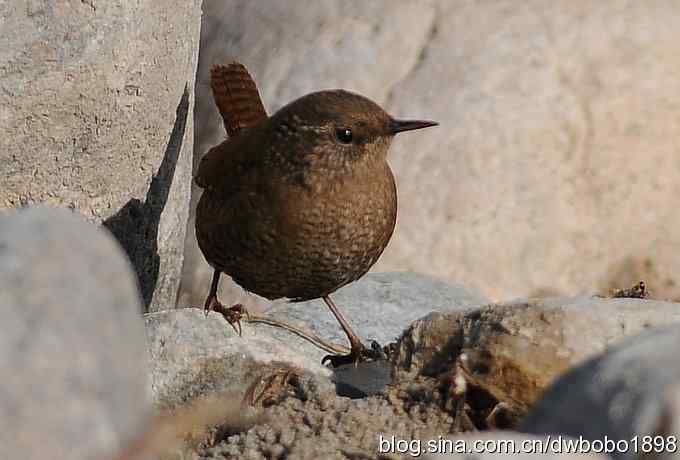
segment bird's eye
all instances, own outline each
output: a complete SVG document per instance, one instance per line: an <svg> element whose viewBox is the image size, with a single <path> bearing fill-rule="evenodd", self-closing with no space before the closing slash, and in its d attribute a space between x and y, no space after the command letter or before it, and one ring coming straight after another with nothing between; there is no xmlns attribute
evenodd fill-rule
<svg viewBox="0 0 680 460"><path fill-rule="evenodd" d="M336 129L336 136L338 140L342 143L348 144L352 142L353 137L351 129L347 128L340 128Z"/></svg>

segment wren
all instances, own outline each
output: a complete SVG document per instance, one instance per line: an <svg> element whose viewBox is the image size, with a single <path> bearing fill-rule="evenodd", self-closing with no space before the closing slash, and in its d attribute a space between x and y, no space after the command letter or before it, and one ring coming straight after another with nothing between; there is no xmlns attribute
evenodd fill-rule
<svg viewBox="0 0 680 460"><path fill-rule="evenodd" d="M397 195L394 176L386 159L390 145L396 133L435 126L437 122L394 119L378 105L365 97L343 90L325 90L306 95L286 105L271 116L267 115L255 83L243 65L233 62L225 66L214 66L211 71L211 84L215 101L224 123L229 138L208 151L200 162L194 182L204 190L197 207L195 222L199 247L214 271L211 287L205 306L207 310L222 306L217 299L217 288L222 272L246 290L269 299L286 298L294 302L322 298L348 336L351 346L350 355L325 356L334 367L363 359L370 354L329 297L334 291L362 277L376 263L393 234L397 213ZM238 322L242 309L237 305L230 309L229 322Z"/></svg>

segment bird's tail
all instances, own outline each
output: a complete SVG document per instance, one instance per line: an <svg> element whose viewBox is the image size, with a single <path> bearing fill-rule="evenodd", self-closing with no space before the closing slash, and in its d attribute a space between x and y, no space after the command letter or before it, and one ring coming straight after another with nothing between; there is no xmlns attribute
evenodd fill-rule
<svg viewBox="0 0 680 460"><path fill-rule="evenodd" d="M267 117L266 111L263 104L256 84L246 68L238 62L233 62L227 65L214 65L211 70L211 85L215 102L222 117L227 134L231 137L236 135L242 130Z"/></svg>

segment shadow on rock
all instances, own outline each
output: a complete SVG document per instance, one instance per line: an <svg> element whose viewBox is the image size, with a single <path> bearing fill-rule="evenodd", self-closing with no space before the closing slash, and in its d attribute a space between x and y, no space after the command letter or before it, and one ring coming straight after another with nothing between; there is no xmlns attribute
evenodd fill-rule
<svg viewBox="0 0 680 460"><path fill-rule="evenodd" d="M183 142L188 114L189 104L189 88L185 85L184 91L176 111L176 120L166 148L162 162L152 180L144 202L136 198L129 200L119 211L103 222L103 226L107 228L119 242L127 254L135 269L144 304L145 312L149 308L157 282L159 273L160 260L157 241L161 216L167 202Z"/></svg>

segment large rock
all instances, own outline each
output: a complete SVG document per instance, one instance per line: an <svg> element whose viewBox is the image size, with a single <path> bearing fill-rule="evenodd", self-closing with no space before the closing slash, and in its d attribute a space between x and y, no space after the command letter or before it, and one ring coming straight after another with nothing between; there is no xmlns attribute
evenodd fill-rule
<svg viewBox="0 0 680 460"><path fill-rule="evenodd" d="M0 459L33 459L56 458L81 459L108 458L123 445L137 437L148 424L150 402L147 393L147 365L141 305L133 272L118 244L105 232L75 216L71 211L40 208L0 214L0 340Z"/></svg>
<svg viewBox="0 0 680 460"><path fill-rule="evenodd" d="M188 213L193 142L193 98L200 23L200 0L163 2L148 0L133 3L122 1L52 2L48 1L24 2L10 0L6 7L0 8L0 90L0 207L14 207L39 202L76 209L91 221L104 223L121 242L136 269L145 304L151 310L175 305L183 257L183 244Z"/></svg>
<svg viewBox="0 0 680 460"><path fill-rule="evenodd" d="M607 299L587 297L523 301L489 306L476 310L432 315L417 321L406 331L397 344L395 360L399 366L423 375L436 377L449 376L462 365L471 397L467 401L477 419L484 419L499 402L511 408L512 419L526 412L552 382L570 368L600 353L628 337L636 335L647 328L672 323L680 323L680 304L676 303L630 299ZM554 417L561 417L565 406L556 412Z"/></svg>
<svg viewBox="0 0 680 460"><path fill-rule="evenodd" d="M680 345L680 332L677 324L653 329L629 339L605 353L575 368L556 381L530 411L520 427L522 431L541 434L580 436L589 441L608 439L628 442L628 449L618 449L610 454L615 458L630 459L656 453L658 458L673 456L677 458L679 447L677 441L680 425L680 366L677 356Z"/></svg>
<svg viewBox="0 0 680 460"><path fill-rule="evenodd" d="M300 1L285 5L277 1L206 0L202 53L199 67L197 156L225 137L207 83L209 65L235 57L248 65L258 82L270 112L296 97L320 88L341 87L358 91L385 105L394 115L435 118L442 127L397 138L391 156L400 196L398 225L393 239L379 263L379 270L408 270L435 275L473 287L494 298L526 297L538 292L568 295L632 283L642 276L656 296L680 298L679 260L675 255L680 245L680 217L673 206L680 191L680 170L677 166L677 126L667 121L680 117L679 58L674 48L680 37L676 19L680 13L680 4L661 0L638 2L563 0L547 3L537 0L517 4L499 1L475 2L433 1L413 3L388 0L368 2ZM192 249L189 256L187 290L197 278L202 284L195 302L203 301L210 274L194 275L204 260Z"/></svg>

